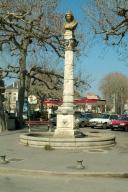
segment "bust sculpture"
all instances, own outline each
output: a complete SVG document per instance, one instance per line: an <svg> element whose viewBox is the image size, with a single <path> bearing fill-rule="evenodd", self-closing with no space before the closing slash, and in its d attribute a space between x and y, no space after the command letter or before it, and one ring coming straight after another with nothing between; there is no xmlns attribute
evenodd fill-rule
<svg viewBox="0 0 128 192"><path fill-rule="evenodd" d="M71 11L70 11L66 13L65 16L66 21L64 25L64 29L67 30L74 31L76 28L78 23L77 22L74 18L74 17Z"/></svg>

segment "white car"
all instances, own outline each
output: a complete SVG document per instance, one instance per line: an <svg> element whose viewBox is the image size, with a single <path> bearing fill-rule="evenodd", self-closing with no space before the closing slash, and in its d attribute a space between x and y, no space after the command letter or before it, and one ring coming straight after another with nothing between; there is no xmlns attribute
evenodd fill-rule
<svg viewBox="0 0 128 192"><path fill-rule="evenodd" d="M103 128L104 129L109 128L111 121L111 120L115 120L118 119L118 115L116 114L101 114L99 117L95 118L89 120L89 124L91 128Z"/></svg>

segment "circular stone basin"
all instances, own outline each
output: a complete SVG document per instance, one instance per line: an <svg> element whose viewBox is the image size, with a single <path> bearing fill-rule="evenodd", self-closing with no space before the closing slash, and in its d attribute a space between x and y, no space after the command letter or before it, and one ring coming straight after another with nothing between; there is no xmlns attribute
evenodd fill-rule
<svg viewBox="0 0 128 192"><path fill-rule="evenodd" d="M110 147L114 145L115 143L115 137L113 134L109 133L103 133L97 132L99 133L91 132L87 132L87 137L79 138L59 138L54 137L53 132L44 132L42 133L36 132L32 133L28 133L22 134L20 136L20 142L25 145L33 147L38 147L43 148L46 146L51 146L52 148L59 149L76 149L95 148L99 148Z"/></svg>

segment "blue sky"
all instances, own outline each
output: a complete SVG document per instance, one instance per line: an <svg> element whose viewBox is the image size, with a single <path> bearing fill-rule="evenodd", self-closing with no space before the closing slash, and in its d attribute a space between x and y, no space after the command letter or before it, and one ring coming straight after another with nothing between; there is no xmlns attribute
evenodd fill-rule
<svg viewBox="0 0 128 192"><path fill-rule="evenodd" d="M115 49L111 46L109 46L109 47L103 44L103 40L102 42L99 38L99 42L95 43L96 44L86 51L86 56L83 52L83 54L77 62L76 60L76 65L81 71L86 72L92 76L93 82L91 85L92 86L90 90L87 91L89 92L93 92L97 94L100 94L99 89L100 82L104 76L105 76L110 73L114 72L118 72L123 74L127 76L128 72L128 65L125 63L127 62L120 59L116 49ZM83 30L81 32L85 33L86 30L85 15L82 8L86 6L86 0L61 0L60 9L64 14L67 10L71 10L73 12L76 19L80 25L78 25L79 30ZM82 24L82 28L81 26Z"/></svg>
<svg viewBox="0 0 128 192"><path fill-rule="evenodd" d="M125 61L120 60L118 55L116 51L112 47L108 47L104 45L102 41L99 39L95 45L90 48L85 49L87 53L83 52L82 53L81 57L77 60L76 61L75 66L76 64L76 69L86 74L90 74L93 81L91 85L92 86L90 90L88 90L88 92L92 92L100 95L99 88L100 81L108 74L114 72L119 72L127 76L128 66ZM85 15L82 8L86 6L86 1L88 0L60 0L60 2L59 11L63 13L68 12L66 11L71 10L79 24L78 26L78 30L86 34L86 30L87 24L85 21ZM2 58L0 54L0 65L5 62L5 64L8 60L8 57L4 56Z"/></svg>

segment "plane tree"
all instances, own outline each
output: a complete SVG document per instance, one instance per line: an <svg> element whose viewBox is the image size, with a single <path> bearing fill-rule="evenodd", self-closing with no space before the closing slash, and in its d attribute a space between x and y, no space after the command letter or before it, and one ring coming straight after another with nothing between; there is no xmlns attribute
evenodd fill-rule
<svg viewBox="0 0 128 192"><path fill-rule="evenodd" d="M103 42L108 45L113 46L113 48L117 48L119 55L123 60L127 61L128 54L128 5L128 1L126 0L90 0L86 6L86 15L88 19L91 29L94 33L96 36L96 40L98 36L98 39L102 38ZM122 104L120 104L119 99L123 96L118 93L122 94L121 88L125 94L122 100L126 101L127 92L127 88L125 84L126 77L122 77L122 75L117 73L114 74L111 74L105 77L102 83L101 90L105 97L110 97L107 99L111 99L109 98L114 95L115 100L118 100L118 104L119 104L121 108ZM120 80L123 81L121 79L124 79L123 85L120 85ZM122 109L116 109L116 111L122 111ZM106 84L105 82L109 82L108 81L110 82ZM117 108L119 108L116 103ZM115 88L114 86L115 83ZM123 86L122 88L120 87Z"/></svg>
<svg viewBox="0 0 128 192"><path fill-rule="evenodd" d="M4 131L7 127L6 128L6 123L4 111L4 107L3 102L5 101L4 97L4 93L5 89L3 77L3 71L0 67L0 132Z"/></svg>
<svg viewBox="0 0 128 192"><path fill-rule="evenodd" d="M55 67L51 68L47 62L43 66L33 65L27 70L25 72L26 79L25 84L25 92L27 97L31 94L38 96L40 98L43 96L53 98L62 98L63 88L63 82L64 76L62 70L63 72L63 69ZM75 76L74 81L75 97L79 97L81 94L81 89L84 93L91 85L91 76L86 74L85 76L85 73L83 78L80 73L76 75ZM10 65L7 67L8 68L3 70L4 78L14 78L14 80L18 81L19 79L19 73L20 71L19 67L15 67Z"/></svg>
<svg viewBox="0 0 128 192"><path fill-rule="evenodd" d="M103 35L101 36L105 39L104 40L111 42L112 45L125 45L127 44L128 26L128 1L126 0L91 0L88 6L87 12L88 18L91 24L91 26L93 30L95 33L96 34Z"/></svg>
<svg viewBox="0 0 128 192"><path fill-rule="evenodd" d="M120 73L118 73L114 72L116 73L111 73L107 75L101 80L100 85L100 90L103 96L106 100L111 108L113 107L115 112L120 114L124 112L124 105L127 101L128 95L128 77Z"/></svg>
<svg viewBox="0 0 128 192"><path fill-rule="evenodd" d="M26 73L27 63L27 59L31 57L32 54L38 54L38 50L42 49L44 51L52 51L60 57L63 55L63 48L61 40L62 25L61 24L62 18L61 20L61 15L57 13L56 9L57 5L57 0L9 0L11 1L5 0L1 0L0 3L0 50L3 51L8 50L12 54L16 54L18 58L18 63L20 72L19 73L19 88L18 92L19 108L19 113L18 115L21 122L22 122L22 117L24 100L25 88Z"/></svg>

